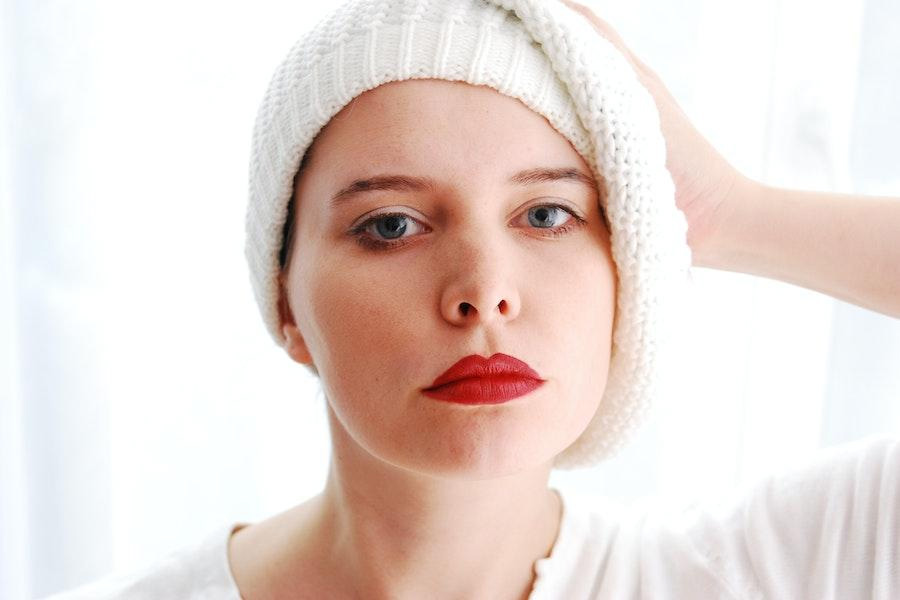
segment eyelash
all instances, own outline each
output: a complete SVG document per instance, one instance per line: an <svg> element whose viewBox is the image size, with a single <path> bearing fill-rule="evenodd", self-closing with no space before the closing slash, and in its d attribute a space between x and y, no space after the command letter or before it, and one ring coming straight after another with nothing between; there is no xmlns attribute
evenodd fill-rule
<svg viewBox="0 0 900 600"><path fill-rule="evenodd" d="M349 230L349 234L354 237L359 245L370 250L388 250L402 246L408 243L403 237L392 241L383 241L365 235L366 231L370 224L386 218L400 216L415 220L405 213L394 212L375 215ZM547 232L548 236L555 238L566 234L574 229L585 225L587 221L571 209L563 205L552 203L531 206L528 210L535 208L549 207L561 209L573 217L571 221L564 225L551 228L534 228Z"/></svg>

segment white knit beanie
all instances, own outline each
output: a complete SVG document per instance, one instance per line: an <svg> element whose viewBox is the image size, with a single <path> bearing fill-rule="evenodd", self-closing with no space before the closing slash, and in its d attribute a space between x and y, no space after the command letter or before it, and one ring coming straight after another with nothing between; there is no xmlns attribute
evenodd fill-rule
<svg viewBox="0 0 900 600"><path fill-rule="evenodd" d="M690 273L691 253L686 241L687 221L674 202L674 184L665 166L665 144L655 103L624 57L582 17L557 0L349 0L296 42L275 72L257 114L252 143L245 248L255 296L271 337L282 346L278 306L279 254L295 176L302 158L319 131L353 98L384 83L419 78L436 78L489 86L520 101L542 116L573 145L606 189L604 207L611 230L611 251L618 273L617 304L607 387L595 416L581 436L555 459L554 467L565 469L589 466L616 454L648 415L651 402L659 390L660 357L679 294Z"/></svg>

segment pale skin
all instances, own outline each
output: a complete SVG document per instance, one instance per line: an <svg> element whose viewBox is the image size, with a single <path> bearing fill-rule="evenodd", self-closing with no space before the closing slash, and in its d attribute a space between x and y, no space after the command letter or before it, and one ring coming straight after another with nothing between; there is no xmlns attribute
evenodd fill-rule
<svg viewBox="0 0 900 600"><path fill-rule="evenodd" d="M283 282L282 321L286 352L300 364L315 364L324 390L334 453L325 489L318 497L269 520L243 529L233 536L230 551L234 576L245 598L306 597L351 598L526 598L534 582L533 562L549 554L559 528L560 499L546 487L554 457L575 441L595 413L606 384L615 311L616 275L596 184L587 165L567 140L527 106L490 88L439 80L413 80L387 84L364 93L337 115L315 140L310 161L296 183L296 241ZM430 399L421 392L452 364L470 353L488 357L500 351L525 361L547 381L541 388L503 405L466 406ZM382 250L361 246L350 232L371 217L398 212L408 217L398 247ZM332 197L355 180L388 174L431 178L433 188L377 189L333 206ZM564 170L569 177L546 180L521 177L538 169ZM364 240L391 241L371 223L363 231Z"/></svg>
<svg viewBox="0 0 900 600"><path fill-rule="evenodd" d="M616 287L615 270L595 191L568 180L524 186L509 183L510 174L531 167L564 167L591 172L566 140L538 114L490 89L443 81L423 80L387 84L360 96L322 131L305 173L297 180L297 240L283 284L282 322L286 353L298 363L317 365L326 397L334 454L324 492L295 508L237 531L229 546L231 568L244 598L526 598L534 579L533 562L549 554L559 529L559 499L546 488L553 457L578 437L596 408L608 368ZM668 149L667 165L676 183L676 202L687 217L694 265L744 272L799 284L895 317L900 310L900 200L778 189L758 183L736 171L692 126L658 77L629 51L611 28L585 8L569 2L624 52L657 102ZM520 402L493 409L462 410L423 401L418 391L457 359L472 352L486 356L502 351L525 360L551 383ZM369 214L401 211L410 216L404 245L384 252L362 248L346 232ZM331 209L330 198L354 179L384 173L427 176L435 180L434 190L380 190ZM586 224L553 238L528 221L532 207L559 202L578 211Z"/></svg>

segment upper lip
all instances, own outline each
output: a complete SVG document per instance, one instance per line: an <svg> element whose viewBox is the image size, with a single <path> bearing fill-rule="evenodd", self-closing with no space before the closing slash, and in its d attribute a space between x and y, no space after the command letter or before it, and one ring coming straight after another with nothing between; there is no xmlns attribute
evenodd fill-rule
<svg viewBox="0 0 900 600"><path fill-rule="evenodd" d="M512 356L501 353L496 353L488 359L478 355L470 355L461 359L449 368L434 381L430 389L455 381L468 378L487 377L503 375L508 376L512 375L527 378L541 380L541 376L526 363Z"/></svg>

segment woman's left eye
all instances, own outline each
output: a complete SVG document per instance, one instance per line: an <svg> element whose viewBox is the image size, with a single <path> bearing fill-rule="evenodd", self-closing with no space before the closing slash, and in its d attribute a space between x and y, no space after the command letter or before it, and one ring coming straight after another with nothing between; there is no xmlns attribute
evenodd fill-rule
<svg viewBox="0 0 900 600"><path fill-rule="evenodd" d="M425 227L415 219L404 213L393 212L373 216L351 229L349 233L356 238L360 245L369 249L384 250L404 245L404 234L413 229ZM539 204L531 207L524 212L529 225L536 229L543 230L551 237L557 237L585 224L586 220L579 216L574 210L559 204Z"/></svg>
<svg viewBox="0 0 900 600"><path fill-rule="evenodd" d="M574 218L576 216L570 211L559 205L540 205L529 208L527 212L529 223L539 228L546 228L550 229L557 228L566 221L566 215ZM559 224L553 224L558 222L559 220Z"/></svg>

